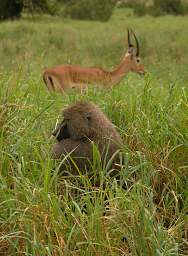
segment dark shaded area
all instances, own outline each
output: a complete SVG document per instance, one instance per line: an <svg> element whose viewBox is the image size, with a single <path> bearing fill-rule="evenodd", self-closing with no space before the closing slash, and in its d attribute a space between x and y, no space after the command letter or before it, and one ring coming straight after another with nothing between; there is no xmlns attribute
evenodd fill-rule
<svg viewBox="0 0 188 256"><path fill-rule="evenodd" d="M13 19L19 18L21 14L22 10L23 4L21 0L1 0L0 7L0 20Z"/></svg>
<svg viewBox="0 0 188 256"><path fill-rule="evenodd" d="M57 141L60 141L64 139L70 138L70 134L68 130L67 125L65 121L64 121L60 123L57 127L52 133L52 135L56 137Z"/></svg>

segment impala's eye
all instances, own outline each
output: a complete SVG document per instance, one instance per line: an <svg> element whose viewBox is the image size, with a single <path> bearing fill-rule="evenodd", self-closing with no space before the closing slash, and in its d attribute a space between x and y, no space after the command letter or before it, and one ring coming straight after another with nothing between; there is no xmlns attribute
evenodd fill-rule
<svg viewBox="0 0 188 256"><path fill-rule="evenodd" d="M136 62L139 63L140 63L140 59L136 59Z"/></svg>

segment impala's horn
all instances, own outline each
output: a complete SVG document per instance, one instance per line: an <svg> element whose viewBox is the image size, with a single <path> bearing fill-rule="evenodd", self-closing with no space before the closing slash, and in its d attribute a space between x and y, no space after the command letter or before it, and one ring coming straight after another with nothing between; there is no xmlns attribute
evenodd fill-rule
<svg viewBox="0 0 188 256"><path fill-rule="evenodd" d="M136 45L136 56L138 57L140 53L140 49L138 40L135 34L131 28L131 31L135 39Z"/></svg>
<svg viewBox="0 0 188 256"><path fill-rule="evenodd" d="M128 41L128 46L129 48L134 46L131 44L130 33L129 29L127 29Z"/></svg>

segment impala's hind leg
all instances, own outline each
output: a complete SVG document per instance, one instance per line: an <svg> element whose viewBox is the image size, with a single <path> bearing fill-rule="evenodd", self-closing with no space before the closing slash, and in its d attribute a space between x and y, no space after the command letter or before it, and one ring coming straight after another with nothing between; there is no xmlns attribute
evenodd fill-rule
<svg viewBox="0 0 188 256"><path fill-rule="evenodd" d="M59 92L64 95L65 95L64 84L65 83L61 82L55 77L51 75L44 75L43 77L44 83L45 81L46 86L50 92L55 91Z"/></svg>

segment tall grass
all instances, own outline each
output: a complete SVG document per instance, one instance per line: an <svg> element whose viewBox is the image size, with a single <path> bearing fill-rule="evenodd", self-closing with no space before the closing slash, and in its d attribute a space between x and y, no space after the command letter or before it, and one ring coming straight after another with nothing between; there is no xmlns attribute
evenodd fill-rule
<svg viewBox="0 0 188 256"><path fill-rule="evenodd" d="M187 255L188 247L188 126L188 98L187 79L188 37L186 31L188 23L188 17L174 17L168 16L160 18L126 16L125 10L118 10L108 23L71 21L57 18L41 17L33 21L25 19L13 22L0 23L1 42L0 47L0 177L0 255L152 255ZM123 155L124 163L121 173L121 179L124 184L124 188L113 179L108 180L97 153L96 153L97 168L101 170L101 187L93 187L87 175L65 180L59 169L59 162L54 162L50 156L50 149L54 142L50 137L62 108L81 99L93 101L102 109L117 127L121 133L124 143ZM76 63L89 66L95 65L110 69L119 62L126 46L126 27L133 27L141 42L141 51L143 62L150 73L144 79L130 73L120 84L111 91L90 87L87 95L77 95L73 93L65 97L48 93L41 78L42 68L61 63ZM105 188L102 184L107 179Z"/></svg>

